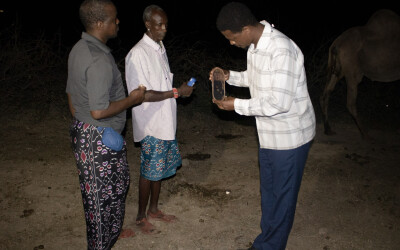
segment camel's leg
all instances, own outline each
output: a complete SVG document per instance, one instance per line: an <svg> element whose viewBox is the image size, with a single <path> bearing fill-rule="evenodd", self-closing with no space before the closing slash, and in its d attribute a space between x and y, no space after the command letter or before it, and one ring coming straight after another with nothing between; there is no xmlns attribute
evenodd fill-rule
<svg viewBox="0 0 400 250"><path fill-rule="evenodd" d="M330 95L331 93L334 89L339 79L338 78L335 74L331 74L330 78L324 89L323 93L320 98L320 104L322 111L324 126L324 133L328 135L332 135L336 134L335 132L331 130L328 119L328 107Z"/></svg>
<svg viewBox="0 0 400 250"><path fill-rule="evenodd" d="M358 81L354 79L350 79L352 80L347 80L347 108L350 113L355 121L360 131L362 136L365 139L369 139L367 131L363 125L362 124L358 116L356 104L357 97L358 91L358 87L359 81Z"/></svg>

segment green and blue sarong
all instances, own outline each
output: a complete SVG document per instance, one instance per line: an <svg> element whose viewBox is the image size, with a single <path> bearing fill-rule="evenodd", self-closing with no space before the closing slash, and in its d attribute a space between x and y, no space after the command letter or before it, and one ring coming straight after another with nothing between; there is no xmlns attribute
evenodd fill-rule
<svg viewBox="0 0 400 250"><path fill-rule="evenodd" d="M141 176L151 181L158 181L169 177L175 174L177 169L182 163L181 155L179 150L178 145L176 140L162 140L151 136L147 136L140 142L141 146Z"/></svg>

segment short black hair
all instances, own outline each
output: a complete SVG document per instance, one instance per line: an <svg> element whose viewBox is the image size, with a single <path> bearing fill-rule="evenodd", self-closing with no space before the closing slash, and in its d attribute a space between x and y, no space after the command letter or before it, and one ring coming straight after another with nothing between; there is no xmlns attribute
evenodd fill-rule
<svg viewBox="0 0 400 250"><path fill-rule="evenodd" d="M106 11L104 11L104 7L107 5L113 5L113 2L110 0L84 0L80 6L79 13L80 19L82 23L86 30L90 30L98 21L104 21L107 19L108 15Z"/></svg>
<svg viewBox="0 0 400 250"><path fill-rule="evenodd" d="M224 31L229 30L234 33L241 32L244 26L255 26L258 22L253 14L247 6L242 3L238 2L231 2L223 6L218 15L216 23L217 29L220 31Z"/></svg>

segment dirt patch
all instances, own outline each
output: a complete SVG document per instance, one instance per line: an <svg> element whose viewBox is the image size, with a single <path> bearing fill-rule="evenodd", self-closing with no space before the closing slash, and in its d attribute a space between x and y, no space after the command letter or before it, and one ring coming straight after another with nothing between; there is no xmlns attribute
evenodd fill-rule
<svg viewBox="0 0 400 250"><path fill-rule="evenodd" d="M134 229L136 237L118 240L115 249L244 249L248 247L260 231L260 205L257 137L253 118L243 119L227 118L226 114L200 111L192 106L179 106L177 136L183 156L183 164L176 176L164 181L160 198L160 206L163 211L176 215L180 221L172 224L153 222L162 233L152 236L144 235L134 226L138 199L139 149L132 141L130 119L127 126L128 158L132 178L127 200L125 227ZM295 220L287 247L291 250L332 249L398 249L400 230L400 135L394 130L371 130L372 142L363 142L353 122L347 123L333 123L334 129L339 133L331 138L322 134L322 126L318 124L317 135L312 145L301 186ZM69 118L54 112L40 122L27 112L3 119L1 126L0 166L0 244L2 249L58 249L66 246L70 249L86 249L86 241L84 216L76 167L70 146L68 132Z"/></svg>

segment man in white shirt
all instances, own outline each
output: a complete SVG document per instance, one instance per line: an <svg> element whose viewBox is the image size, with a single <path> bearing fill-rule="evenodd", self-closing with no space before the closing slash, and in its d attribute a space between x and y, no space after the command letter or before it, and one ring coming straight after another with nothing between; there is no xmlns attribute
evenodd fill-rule
<svg viewBox="0 0 400 250"><path fill-rule="evenodd" d="M258 22L248 7L241 3L231 2L222 8L217 18L216 24L219 31L229 40L230 44L247 50L247 70L242 72L224 70L225 79L228 84L240 87L249 87L251 99L241 99L227 96L222 100L212 100L222 110L234 111L241 115L255 116L260 147L259 152L261 205L262 209L261 226L262 231L254 241L250 249L259 249L284 250L286 246L288 237L293 224L298 194L304 169L311 143L315 135L315 128L316 124L313 106L308 93L303 54L296 44L272 25L265 21ZM210 80L215 69L210 71Z"/></svg>
<svg viewBox="0 0 400 250"><path fill-rule="evenodd" d="M134 142L140 142L141 148L141 170L139 182L139 202L136 223L141 229L143 233L150 234L158 232L148 219L155 219L167 222L175 221L175 216L164 214L158 207L158 200L161 187L161 180L176 174L176 170L181 164L181 157L176 138L177 113L176 100L179 96L190 96L194 88L184 83L178 88L173 88L173 74L171 73L165 48L162 41L166 35L168 23L167 15L159 6L151 5L144 10L143 17L144 23L147 30L143 37L131 50L126 57L126 79L128 92L142 85L147 89L143 103L137 107L132 108L132 119ZM150 202L146 216L146 211L149 198Z"/></svg>

